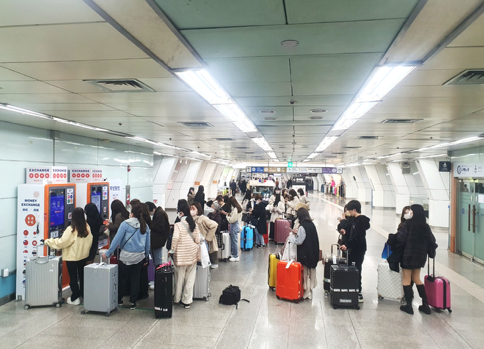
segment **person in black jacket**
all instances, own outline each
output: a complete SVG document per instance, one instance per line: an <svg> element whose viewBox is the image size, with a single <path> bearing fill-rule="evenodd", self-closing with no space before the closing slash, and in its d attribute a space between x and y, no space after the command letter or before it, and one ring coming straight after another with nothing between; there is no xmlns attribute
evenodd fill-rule
<svg viewBox="0 0 484 349"><path fill-rule="evenodd" d="M219 242L222 239L221 235L222 216L220 213L221 207L218 201L213 201L211 208L213 209L213 212L209 213L208 218L216 222L217 222L218 226L215 235ZM213 252L209 255L211 263L210 268L213 269L218 268L218 251L214 251L216 252ZM219 243L219 248L221 248L221 244Z"/></svg>
<svg viewBox="0 0 484 349"><path fill-rule="evenodd" d="M425 287L420 279L420 270L425 266L427 259L427 255L434 259L437 246L435 237L426 221L425 211L421 205L412 205L409 211L404 218L406 219L405 225L401 228L397 234L397 241L404 245L400 263L403 274L403 282L402 280L406 303L399 308L409 314L414 314L412 306L413 292L411 283L412 281L416 284L419 295L422 300L422 304L418 309L426 314L430 314L430 308L428 304Z"/></svg>
<svg viewBox="0 0 484 349"><path fill-rule="evenodd" d="M254 203L254 208L249 210L251 214L251 224L256 227L254 229L256 236L256 247L266 247L263 235L267 234L267 230L266 211L267 202L263 202L260 194L255 194L254 197L255 202Z"/></svg>
<svg viewBox="0 0 484 349"><path fill-rule="evenodd" d="M303 299L312 299L312 291L317 285L316 268L319 261L319 240L316 228L309 214L308 210L304 208L297 209L297 217L300 224L299 228L293 231L297 235L290 235L290 236L288 241L297 245L297 261L303 265L303 273L304 277L303 281L304 291Z"/></svg>
<svg viewBox="0 0 484 349"><path fill-rule="evenodd" d="M232 196L235 196L236 194L237 185L235 181L236 180L232 180L231 184L230 182L230 187Z"/></svg>
<svg viewBox="0 0 484 349"><path fill-rule="evenodd" d="M367 248L366 237L366 232L370 227L370 219L367 217L361 214L361 203L356 200L351 200L346 206L349 213L354 219L352 223L350 232L345 243L341 246L341 250L348 251L348 259L351 266L354 262L359 274L360 285L359 290L359 303L363 302L362 287L361 278L362 266ZM344 235L349 233L343 228L340 232Z"/></svg>
<svg viewBox="0 0 484 349"><path fill-rule="evenodd" d="M200 185L196 194L193 200L193 202L199 202L202 207L204 207L205 203L204 185Z"/></svg>
<svg viewBox="0 0 484 349"><path fill-rule="evenodd" d="M90 203L85 206L84 210L86 214L87 218L87 222L90 227L91 233L93 237L90 252L88 257L86 260L86 264L90 264L93 262L97 252L100 233L101 228L103 225L103 220L96 205L94 203Z"/></svg>
<svg viewBox="0 0 484 349"><path fill-rule="evenodd" d="M338 243L340 246L345 244L348 239L350 234L346 234L346 232L350 232L351 231L351 227L354 219L351 215L347 208L346 204L344 207L344 212L341 217L337 218L339 222L336 229L340 235L339 240L338 238ZM343 253L343 257L346 257L346 253Z"/></svg>

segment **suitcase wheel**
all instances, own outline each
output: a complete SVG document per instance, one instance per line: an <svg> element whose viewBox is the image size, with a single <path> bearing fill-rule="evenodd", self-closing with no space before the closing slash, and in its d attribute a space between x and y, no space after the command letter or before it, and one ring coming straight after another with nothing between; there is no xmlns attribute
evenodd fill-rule
<svg viewBox="0 0 484 349"><path fill-rule="evenodd" d="M336 304L334 305L333 306L334 309L338 309L338 307Z"/></svg>
<svg viewBox="0 0 484 349"><path fill-rule="evenodd" d="M379 295L378 294L378 299L381 300L385 299L384 298L383 296Z"/></svg>
<svg viewBox="0 0 484 349"><path fill-rule="evenodd" d="M108 313L105 313L105 316L109 317L110 316L110 312L106 312Z"/></svg>
<svg viewBox="0 0 484 349"><path fill-rule="evenodd" d="M276 296L278 300L282 299L278 296Z"/></svg>
<svg viewBox="0 0 484 349"><path fill-rule="evenodd" d="M360 310L360 308L357 304L355 307L356 310Z"/></svg>
<svg viewBox="0 0 484 349"><path fill-rule="evenodd" d="M24 307L25 310L29 310L30 309L30 305L26 304Z"/></svg>
<svg viewBox="0 0 484 349"><path fill-rule="evenodd" d="M448 312L451 313L452 313L452 311L449 307Z"/></svg>
<svg viewBox="0 0 484 349"><path fill-rule="evenodd" d="M62 304L63 303L58 302L60 303L56 303L54 304L56 308L60 308Z"/></svg>
<svg viewBox="0 0 484 349"><path fill-rule="evenodd" d="M87 311L83 310L81 312L82 315L86 314L86 312Z"/></svg>

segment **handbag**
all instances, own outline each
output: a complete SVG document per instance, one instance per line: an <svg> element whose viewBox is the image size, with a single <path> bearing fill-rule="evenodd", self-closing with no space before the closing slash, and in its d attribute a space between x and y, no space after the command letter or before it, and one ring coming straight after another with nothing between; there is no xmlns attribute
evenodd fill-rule
<svg viewBox="0 0 484 349"><path fill-rule="evenodd" d="M392 253L392 251L389 244L385 243L384 248L382 252L381 257L383 259L387 259Z"/></svg>

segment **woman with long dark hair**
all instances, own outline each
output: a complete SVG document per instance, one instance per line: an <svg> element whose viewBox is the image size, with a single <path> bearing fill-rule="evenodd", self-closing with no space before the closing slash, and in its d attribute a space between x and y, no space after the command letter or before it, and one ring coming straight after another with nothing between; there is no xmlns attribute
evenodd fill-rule
<svg viewBox="0 0 484 349"><path fill-rule="evenodd" d="M123 203L119 200L114 200L111 204L111 222L106 224L110 232L110 242L112 242L120 226L123 221L129 218L129 213Z"/></svg>
<svg viewBox="0 0 484 349"><path fill-rule="evenodd" d="M265 247L266 245L264 241L263 235L267 234L266 210L267 203L263 202L260 194L254 194L254 208L249 210L251 217L251 224L255 227L254 229L256 240L256 247Z"/></svg>
<svg viewBox="0 0 484 349"><path fill-rule="evenodd" d="M193 202L198 202L200 203L203 208L205 204L205 202L204 186L200 185L196 194L194 198ZM187 206L189 207L188 204Z"/></svg>
<svg viewBox="0 0 484 349"><path fill-rule="evenodd" d="M422 304L418 309L426 314L430 314L430 309L428 303L424 285L420 279L420 274L421 270L426 264L428 255L434 259L437 246L435 237L426 221L425 211L421 205L412 205L407 213L403 213L406 221L401 227L397 234L397 242L404 245L403 252L400 262L403 274L403 278L402 282L406 303L399 308L409 314L413 314L412 301L414 297L413 291L411 283L415 283L419 294L422 300Z"/></svg>
<svg viewBox="0 0 484 349"><path fill-rule="evenodd" d="M86 264L86 259L89 255L92 243L92 236L89 225L86 222L83 209L79 207L73 210L72 215L71 225L65 229L61 238L52 238L45 240L45 245L55 249L62 249L62 258L66 263L70 280L71 296L67 299L67 303L73 305L79 305L81 302L79 297L83 297L84 283L84 267Z"/></svg>
<svg viewBox="0 0 484 349"><path fill-rule="evenodd" d="M170 228L169 219L167 214L162 207L158 207L155 211L153 218L152 226L151 231L151 247L155 266L162 264L162 249L165 245L168 238L170 234Z"/></svg>
<svg viewBox="0 0 484 349"><path fill-rule="evenodd" d="M297 218L296 205L300 202L299 197L297 193L294 189L290 189L289 192L289 196L290 197L285 200L286 208L286 218L290 220L291 220L291 227L294 227L294 223Z"/></svg>
<svg viewBox="0 0 484 349"><path fill-rule="evenodd" d="M174 255L176 285L175 292L174 301L188 310L193 300L193 291L196 273L196 268L200 239L200 233L198 228L191 215L189 206L184 205L179 212L180 221L174 225L174 230L171 249Z"/></svg>
<svg viewBox="0 0 484 349"><path fill-rule="evenodd" d="M86 260L86 264L91 264L95 257L97 252L99 239L101 232L101 226L104 230L103 224L103 220L96 205L94 203L90 203L85 206L84 210L87 218L87 224L89 225L91 233L93 238L91 247L89 255Z"/></svg>
<svg viewBox="0 0 484 349"><path fill-rule="evenodd" d="M140 286L140 276L142 265L148 262L150 247L150 230L143 217L141 205L133 205L131 211L130 218L122 222L115 237L110 246L109 250L103 254L104 258L110 257L119 246L120 252L118 265L119 269L119 283L118 302L120 306L124 305L122 299L125 294L130 294L130 309L136 309ZM127 289L128 283L130 287L129 293Z"/></svg>
<svg viewBox="0 0 484 349"><path fill-rule="evenodd" d="M195 191L194 187L190 187L187 196L187 201L189 206L191 206L193 204L195 196Z"/></svg>
<svg viewBox="0 0 484 349"><path fill-rule="evenodd" d="M238 254L238 236L240 229L239 220L241 219L242 209L234 195L228 199L228 212L224 211L226 210L221 211L221 214L225 215L230 226L231 250L231 258L228 260L232 262L237 262L240 260Z"/></svg>

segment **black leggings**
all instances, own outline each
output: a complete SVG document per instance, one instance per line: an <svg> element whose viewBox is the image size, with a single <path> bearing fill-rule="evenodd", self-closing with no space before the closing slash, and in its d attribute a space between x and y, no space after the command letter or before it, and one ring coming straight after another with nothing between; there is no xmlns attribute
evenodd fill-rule
<svg viewBox="0 0 484 349"><path fill-rule="evenodd" d="M84 267L86 264L86 259L79 261L66 261L66 264L70 280L70 283L69 283L72 294L71 297L71 301L76 301L79 297L83 297L84 283Z"/></svg>
<svg viewBox="0 0 484 349"><path fill-rule="evenodd" d="M131 265L127 265L120 261L118 262L119 274L119 285L118 302L121 303L124 295L130 295L130 303L135 303L138 299L139 292L140 288L140 279L141 269L145 261L143 260L136 264ZM129 290L127 289L129 284Z"/></svg>

